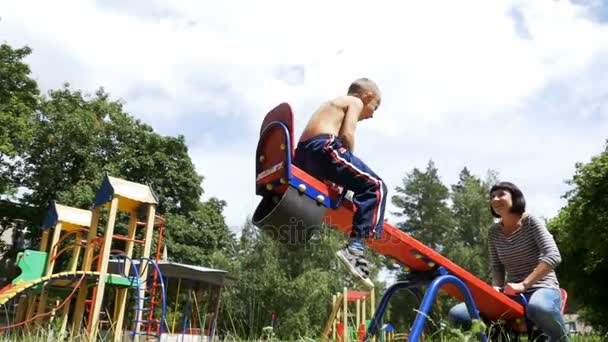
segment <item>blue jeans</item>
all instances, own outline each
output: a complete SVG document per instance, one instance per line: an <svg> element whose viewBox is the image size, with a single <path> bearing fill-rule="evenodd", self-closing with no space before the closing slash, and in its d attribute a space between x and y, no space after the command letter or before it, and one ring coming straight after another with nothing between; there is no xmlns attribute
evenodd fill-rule
<svg viewBox="0 0 608 342"><path fill-rule="evenodd" d="M564 320L560 310L562 301L560 290L553 288L542 288L523 293L528 303L526 310L526 317L552 341L568 341L567 332ZM451 308L448 314L448 319L451 325L462 327L464 329L469 329L471 325L471 320L465 303L461 303Z"/></svg>

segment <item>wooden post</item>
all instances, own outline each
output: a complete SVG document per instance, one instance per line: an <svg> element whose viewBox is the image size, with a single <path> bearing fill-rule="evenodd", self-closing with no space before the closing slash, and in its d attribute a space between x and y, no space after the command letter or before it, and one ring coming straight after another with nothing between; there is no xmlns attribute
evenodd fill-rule
<svg viewBox="0 0 608 342"><path fill-rule="evenodd" d="M55 262L54 257L56 256L58 248L57 244L60 238L62 230L62 224L63 223L59 222L55 225L52 238L50 251L47 258L47 263L45 272L43 276L49 276L53 274L53 270ZM41 315L46 307L47 300L48 296L47 288L46 284L43 284L40 296L38 303L37 311L37 315ZM39 317L35 320L38 324L42 319L42 317Z"/></svg>
<svg viewBox="0 0 608 342"><path fill-rule="evenodd" d="M77 231L75 239L76 241L76 245L73 251L68 267L71 272L75 272L77 270L78 266L78 261L82 247L81 245L82 237L82 233Z"/></svg>
<svg viewBox="0 0 608 342"><path fill-rule="evenodd" d="M77 246L75 247L70 260L68 267L71 272L76 272L78 265L78 261L81 249L82 233L77 231L75 239ZM63 338L63 333L64 335L67 325L68 319L68 315L70 311L71 301L68 301L65 305L62 311L62 322L59 331L59 339Z"/></svg>
<svg viewBox="0 0 608 342"><path fill-rule="evenodd" d="M93 242L96 238L100 215L100 208L98 207L93 210L91 222L87 237L87 243L84 254L82 265L82 271L91 271L92 262L95 246ZM72 323L72 331L71 336L78 336L83 317L88 291L88 282L85 278L81 283L77 298L74 316Z"/></svg>
<svg viewBox="0 0 608 342"><path fill-rule="evenodd" d="M361 310L361 301L362 300L358 299L356 301L356 306L355 325L355 330L358 331L358 329L361 323L361 314L360 316Z"/></svg>
<svg viewBox="0 0 608 342"><path fill-rule="evenodd" d="M149 204L148 205L147 217L145 229L144 246L142 256L144 258L149 258L152 245L153 231L155 220L155 205ZM140 306L143 306L143 303L146 291L146 283L140 286L139 295ZM140 282L145 279L147 273L145 269L153 268L149 266L144 268L140 263ZM136 320L141 321L142 312L138 311L136 315ZM140 331L140 325L136 323L135 332L137 335ZM124 312L124 305L122 309ZM153 272L155 270L150 270Z"/></svg>
<svg viewBox="0 0 608 342"><path fill-rule="evenodd" d="M336 317L334 316L335 317L331 317L332 321L332 340L336 341ZM334 294L332 297L332 307L333 309L336 305L337 297L338 296Z"/></svg>
<svg viewBox="0 0 608 342"><path fill-rule="evenodd" d="M45 229L43 232L41 240L41 242L39 250L43 252L47 251L49 236L49 229Z"/></svg>
<svg viewBox="0 0 608 342"><path fill-rule="evenodd" d="M348 334L348 291L346 287L344 287L343 304L343 340L344 342L348 342L349 339Z"/></svg>
<svg viewBox="0 0 608 342"><path fill-rule="evenodd" d="M365 326L367 331L366 317L367 319L366 315L367 297L365 297L362 302L362 314L361 312L362 318L362 322Z"/></svg>
<svg viewBox="0 0 608 342"><path fill-rule="evenodd" d="M123 324L125 315L125 310L128 288L118 289L117 292L115 306L114 310L115 324L114 342L120 342L122 339ZM131 212L128 228L128 240L126 243L125 253L130 259L132 257L134 246L134 240L136 235L137 221L137 212ZM131 265L126 258L124 261L124 273L129 277L130 267Z"/></svg>
<svg viewBox="0 0 608 342"><path fill-rule="evenodd" d="M32 295L28 296L28 303L26 312L26 316L25 320L29 320L33 317L35 312L35 307L34 309L37 300L37 296L35 295Z"/></svg>
<svg viewBox="0 0 608 342"><path fill-rule="evenodd" d="M370 313L371 317L374 317L376 313L375 298L375 288L372 288L370 292ZM372 342L376 342L376 337L374 336ZM379 327L380 329L383 327Z"/></svg>
<svg viewBox="0 0 608 342"><path fill-rule="evenodd" d="M19 298L17 308L16 317L15 322L18 323L24 321L26 312L28 299L26 295L21 295Z"/></svg>
<svg viewBox="0 0 608 342"><path fill-rule="evenodd" d="M88 336L90 341L95 341L96 339L98 329L99 317L104 296L105 287L108 276L107 271L112 240L113 237L118 205L118 198L114 197L111 202L107 226L106 225L104 240L102 250L102 254L99 260L99 281L96 296L92 299L94 300L91 315L92 315L90 320L91 324L88 328ZM94 210L99 211L99 207Z"/></svg>

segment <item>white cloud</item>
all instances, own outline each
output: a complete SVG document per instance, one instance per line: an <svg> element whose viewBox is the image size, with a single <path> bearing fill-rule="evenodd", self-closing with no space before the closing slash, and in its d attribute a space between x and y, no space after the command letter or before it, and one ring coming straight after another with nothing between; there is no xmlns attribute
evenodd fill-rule
<svg viewBox="0 0 608 342"><path fill-rule="evenodd" d="M361 1L256 2L146 1L126 4L119 1L7 2L0 4L2 38L15 45L29 44L35 51L30 60L35 75L44 88L58 87L64 81L89 91L103 85L112 95L126 99L126 110L147 121L162 132L185 132L197 167L205 177L206 196L215 196L228 200L227 216L230 224L237 227L258 203L253 193L255 136L265 113L281 101L291 102L296 114L296 134L300 132L309 114L327 97L343 93L351 79L365 75L378 81L384 94L383 104L375 119L362 123L357 151L394 187L413 166L423 168L430 157L435 161L446 183L456 181L457 173L466 165L482 176L487 168L497 169L503 177L518 181L528 191L531 207L548 216L556 214L565 185L561 182L572 175L574 161L586 161L601 150L607 126L604 90L608 79L603 59L608 47L608 29L592 17L589 9L564 1L476 1L463 2L385 2L373 4ZM217 141L198 136L195 127L218 126L229 118L243 123L243 134Z"/></svg>

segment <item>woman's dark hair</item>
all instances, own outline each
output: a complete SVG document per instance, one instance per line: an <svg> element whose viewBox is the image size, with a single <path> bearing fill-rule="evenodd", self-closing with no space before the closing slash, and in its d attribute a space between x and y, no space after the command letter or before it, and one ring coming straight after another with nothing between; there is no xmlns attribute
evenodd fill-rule
<svg viewBox="0 0 608 342"><path fill-rule="evenodd" d="M512 183L508 182L499 182L493 186L490 190L490 196L494 191L501 190L507 191L511 194L512 200L512 205L511 212L518 214L524 214L526 205L525 199L521 190L517 186ZM497 218L501 217L495 212L490 203L490 209L493 216Z"/></svg>

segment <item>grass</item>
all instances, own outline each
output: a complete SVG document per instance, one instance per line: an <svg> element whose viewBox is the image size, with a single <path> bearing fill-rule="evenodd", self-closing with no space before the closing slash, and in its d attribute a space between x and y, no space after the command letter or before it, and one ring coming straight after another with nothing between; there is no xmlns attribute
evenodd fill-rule
<svg viewBox="0 0 608 342"><path fill-rule="evenodd" d="M487 327L481 320L474 320L471 329L465 332L460 330L448 327L446 324L435 322L429 317L427 317L427 325L433 326L432 333L424 336L423 341L428 342L459 342L478 341L477 336L479 332L486 331ZM60 341L68 341L68 339L62 339L54 335L55 327L51 324L36 329L33 327L28 330L18 330L0 331L0 342L37 342ZM222 342L276 341L282 340L275 338L271 327L266 327L260 339L249 339L241 338L229 332L223 336L216 336L215 341ZM600 342L608 340L606 336L591 335L589 336L571 336L569 342ZM321 338L313 338L305 336L300 336L290 341L305 342L323 341ZM85 341L84 336L76 336L71 341ZM97 340L103 342L110 341L110 338L104 338L99 336ZM501 325L492 325L491 329L502 329ZM527 337L523 336L520 341L528 341Z"/></svg>
<svg viewBox="0 0 608 342"><path fill-rule="evenodd" d="M0 342L41 342L56 341L52 333L48 331L38 330L39 331L22 334L20 337L13 334L6 336L0 336ZM456 331L450 331L452 332L441 334L436 334L433 336L428 336L423 340L426 342L444 342L477 341L475 335L469 332L465 333ZM238 342L261 341L282 341L275 338L254 340L244 339L231 335L227 335L221 339L216 338L216 341L221 342ZM570 342L601 342L607 340L600 336L594 335L592 336L576 336L570 337ZM321 339L312 338L304 336L302 336L294 341L300 342L308 342L321 341ZM73 341L82 341L83 339L76 337ZM520 340L523 341L528 341L525 337ZM106 339L98 339L98 341L106 341Z"/></svg>

